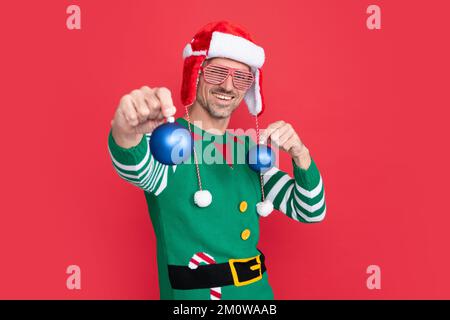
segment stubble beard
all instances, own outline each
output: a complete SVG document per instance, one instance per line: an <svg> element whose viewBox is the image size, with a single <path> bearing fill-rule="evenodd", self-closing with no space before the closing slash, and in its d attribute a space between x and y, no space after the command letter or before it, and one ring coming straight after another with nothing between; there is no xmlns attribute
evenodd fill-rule
<svg viewBox="0 0 450 320"><path fill-rule="evenodd" d="M201 107L208 112L209 115L213 118L220 119L224 119L229 118L234 111L237 107L237 104L234 104L228 107L223 107L215 105L207 101L208 100L199 99L198 101Z"/></svg>

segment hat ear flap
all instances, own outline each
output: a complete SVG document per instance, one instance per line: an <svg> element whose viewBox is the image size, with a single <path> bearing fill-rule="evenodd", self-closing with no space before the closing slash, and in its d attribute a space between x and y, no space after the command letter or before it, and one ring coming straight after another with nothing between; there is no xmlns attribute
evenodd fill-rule
<svg viewBox="0 0 450 320"><path fill-rule="evenodd" d="M255 115L260 115L264 108L264 103L262 92L261 90L262 86L262 71L257 68L252 68L255 78L254 82L250 88L247 91L244 97L246 103L249 111L252 115L257 116Z"/></svg>
<svg viewBox="0 0 450 320"><path fill-rule="evenodd" d="M185 58L184 62L183 73L182 85L181 90L181 98L183 105L187 106L193 104L196 99L197 83L201 66L206 57L202 55L192 55Z"/></svg>

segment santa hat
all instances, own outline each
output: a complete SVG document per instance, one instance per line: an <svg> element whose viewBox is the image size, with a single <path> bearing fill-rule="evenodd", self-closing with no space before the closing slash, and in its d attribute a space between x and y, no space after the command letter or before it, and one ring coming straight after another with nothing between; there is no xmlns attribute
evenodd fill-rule
<svg viewBox="0 0 450 320"><path fill-rule="evenodd" d="M261 69L265 60L265 54L263 48L257 45L253 40L249 33L241 27L226 21L221 21L208 24L199 30L192 40L185 47L183 51L184 66L181 93L181 100L186 109L186 113L189 123L189 130L191 130L190 125L189 115L187 107L193 104L196 99L197 90L197 86L200 74L200 69L206 59L217 58L228 58L248 65L254 75L255 80L244 96L249 112L255 117L257 130L257 139L259 139L258 116L264 111L264 101L262 91L262 73ZM199 188L194 197L194 202L200 207L208 207L212 200L212 196L209 191L202 188L200 174L196 154L194 149L194 158L196 166ZM261 181L262 201L257 204L257 212L263 216L267 216L273 209L272 203L268 200L264 198L264 193L262 183L262 178L260 175Z"/></svg>

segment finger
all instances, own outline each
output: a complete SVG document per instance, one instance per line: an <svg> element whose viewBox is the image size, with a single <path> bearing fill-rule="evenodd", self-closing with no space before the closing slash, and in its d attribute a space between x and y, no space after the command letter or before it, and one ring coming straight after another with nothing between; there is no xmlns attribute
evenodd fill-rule
<svg viewBox="0 0 450 320"><path fill-rule="evenodd" d="M286 134L290 132L291 132L292 128L290 124L285 123L280 127L279 127L272 132L269 137L271 142L275 143L278 147L281 147L283 143L287 140Z"/></svg>
<svg viewBox="0 0 450 320"><path fill-rule="evenodd" d="M174 115L176 111L176 109L173 103L170 90L166 89L168 88L160 87L162 88L157 88L154 92L156 93L155 94L159 100L161 105L161 110L163 114L165 117L169 117Z"/></svg>
<svg viewBox="0 0 450 320"><path fill-rule="evenodd" d="M280 120L269 125L265 131L261 134L259 143L265 143L272 133L273 132L280 127L285 123L284 121Z"/></svg>
<svg viewBox="0 0 450 320"><path fill-rule="evenodd" d="M157 118L158 116L161 112L160 102L156 96L154 91L156 90L149 88L148 86L144 86L139 89L143 92L144 96L144 98L146 101L150 111L150 116L148 116L152 119Z"/></svg>
<svg viewBox="0 0 450 320"><path fill-rule="evenodd" d="M273 130L272 131L269 136L270 140L279 144L281 135L283 135L289 129L289 125L287 124L283 124L280 126Z"/></svg>
<svg viewBox="0 0 450 320"><path fill-rule="evenodd" d="M287 124L278 130L279 134L279 140L278 142L280 146L284 146L284 145L291 137L296 135L295 131L294 130L291 125Z"/></svg>
<svg viewBox="0 0 450 320"><path fill-rule="evenodd" d="M129 95L125 95L122 99L121 103L122 107L121 109L123 114L126 121L129 126L134 126L138 124L138 121L137 116L132 97Z"/></svg>
<svg viewBox="0 0 450 320"><path fill-rule="evenodd" d="M150 111L145 99L144 96L143 92L139 90L132 90L131 95L135 104L135 106L134 104L136 110L139 122L144 122L148 117L150 113Z"/></svg>
<svg viewBox="0 0 450 320"><path fill-rule="evenodd" d="M300 142L299 141L295 136L291 136L284 144L283 147L285 150L285 151L289 152L292 147L296 144Z"/></svg>
<svg viewBox="0 0 450 320"><path fill-rule="evenodd" d="M161 118L163 119L156 120L152 119L145 121L147 122L142 123L135 127L135 133L138 134L143 134L151 132L153 132L154 129L165 122L164 119L164 117Z"/></svg>
<svg viewBox="0 0 450 320"><path fill-rule="evenodd" d="M150 92L148 92L144 93L145 98L150 111L150 115L149 118L152 119L163 119L164 117L161 110L161 104L159 100L153 91Z"/></svg>

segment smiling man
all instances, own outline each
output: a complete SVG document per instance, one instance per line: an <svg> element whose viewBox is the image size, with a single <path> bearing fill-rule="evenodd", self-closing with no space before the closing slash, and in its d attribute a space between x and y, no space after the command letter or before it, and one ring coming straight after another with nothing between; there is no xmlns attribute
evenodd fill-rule
<svg viewBox="0 0 450 320"><path fill-rule="evenodd" d="M264 109L261 68L265 59L264 50L256 44L244 29L224 21L209 24L202 28L183 51L184 65L181 99L185 108L185 116L176 119L177 123L189 129L194 137L194 152L188 160L178 165L168 166L157 162L150 152L149 143L153 130L164 122L165 118L174 116L176 110L169 89L143 87L123 96L112 120L108 141L109 150L113 165L120 177L144 191L157 242L157 251L160 295L162 299L274 299L265 264L265 257L257 247L259 238L259 219L271 213L274 207L294 221L309 223L323 221L326 211L325 194L321 175L307 148L291 125L281 120L272 123L259 138L262 143L269 140L291 156L294 177L274 167L263 173L256 173L245 163L238 161L240 150L248 151L255 143L250 136L233 134L227 130L232 113L244 99L251 114L255 116L258 137L258 117ZM212 148L227 161L218 163L204 162L205 150Z"/></svg>

